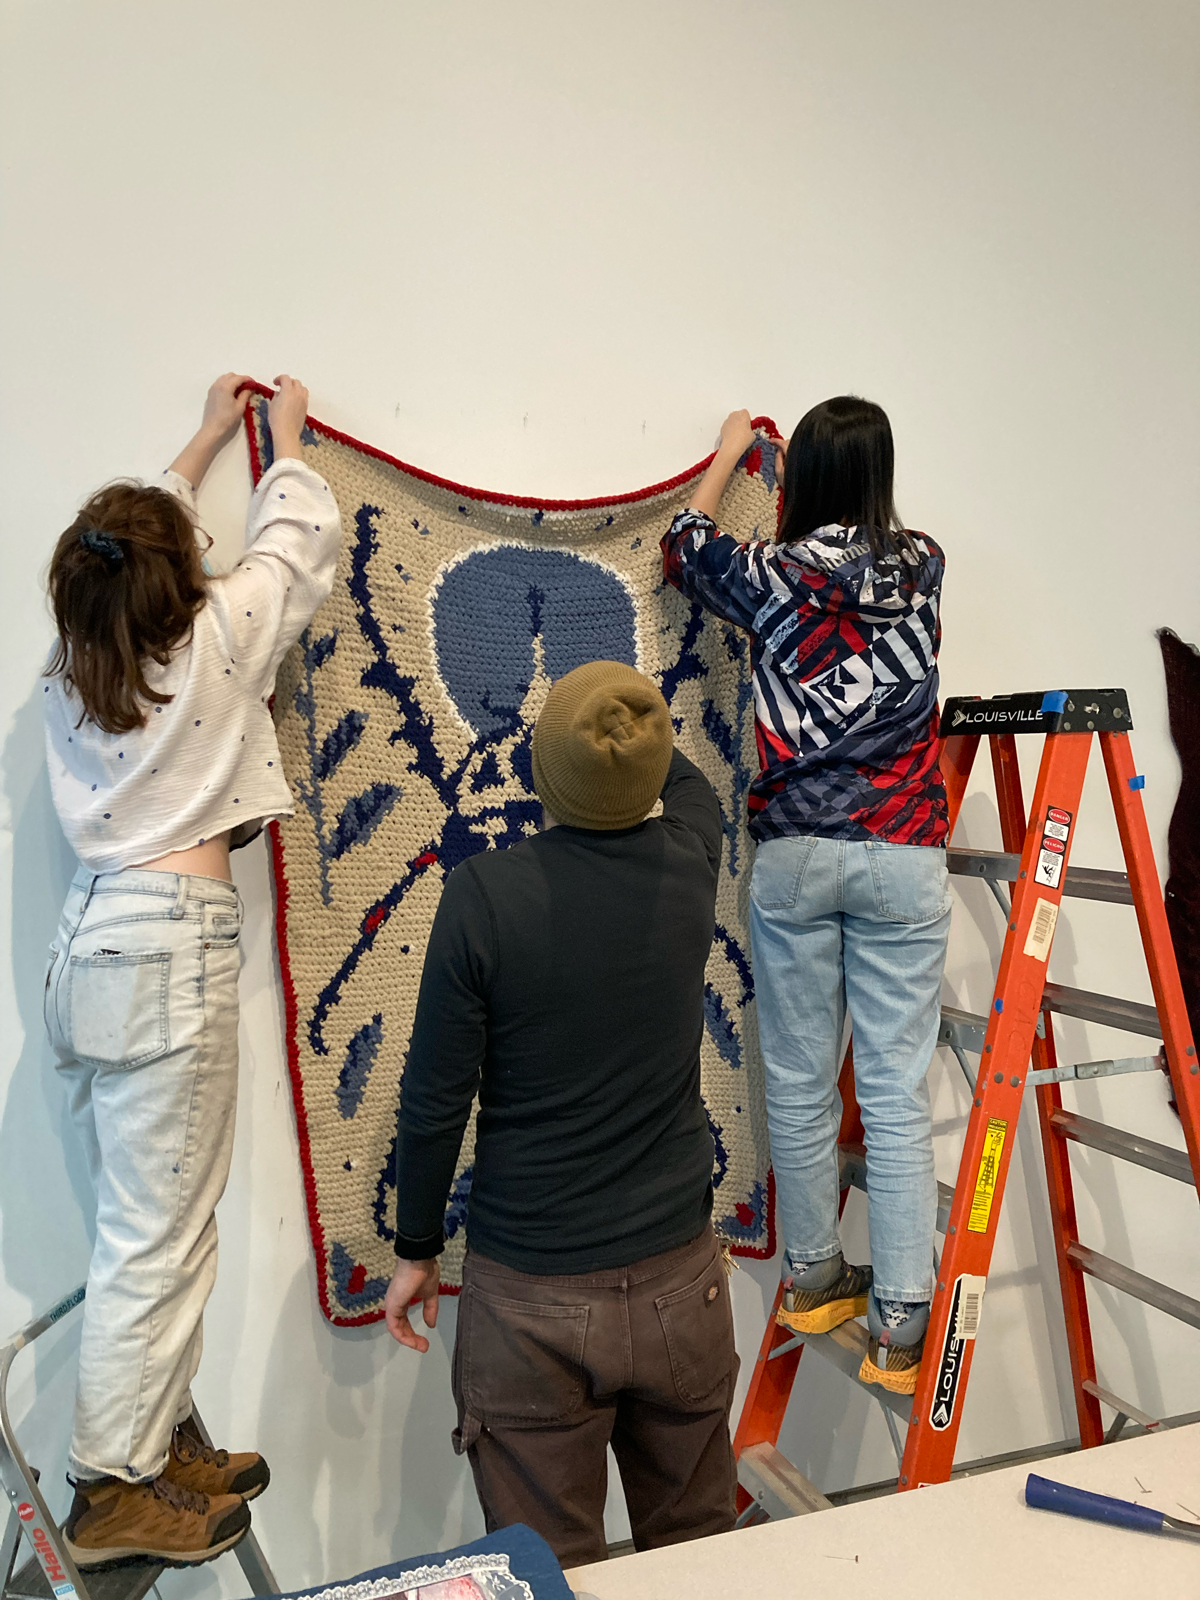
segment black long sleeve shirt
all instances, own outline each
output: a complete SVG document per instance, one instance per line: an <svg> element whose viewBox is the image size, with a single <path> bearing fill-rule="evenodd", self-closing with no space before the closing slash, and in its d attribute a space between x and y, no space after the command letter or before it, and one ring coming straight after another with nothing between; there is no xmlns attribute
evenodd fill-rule
<svg viewBox="0 0 1200 1600"><path fill-rule="evenodd" d="M698 768L676 750L662 791L663 815L616 833L557 826L509 849L474 855L449 874L431 932L401 1095L397 1152L397 1255L425 1260L443 1247L443 1216L473 1098L479 1092L475 1161L465 1229L472 1249L518 1270L549 1274L586 1272L625 1265L685 1243L702 1231L711 1213L713 1143L699 1089L704 971L713 935L722 836L716 795Z"/></svg>

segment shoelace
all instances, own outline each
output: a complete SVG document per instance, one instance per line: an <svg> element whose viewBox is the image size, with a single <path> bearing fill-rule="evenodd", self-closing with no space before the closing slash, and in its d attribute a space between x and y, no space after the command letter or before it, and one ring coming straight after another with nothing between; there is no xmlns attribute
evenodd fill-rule
<svg viewBox="0 0 1200 1600"><path fill-rule="evenodd" d="M189 1463L198 1459L203 1461L206 1465L214 1465L219 1468L225 1468L229 1461L229 1452L224 1449L215 1449L202 1443L181 1431L177 1431L174 1442L175 1453L182 1462Z"/></svg>
<svg viewBox="0 0 1200 1600"><path fill-rule="evenodd" d="M209 1509L209 1496L187 1488L173 1482L163 1473L149 1485L155 1496L176 1510L206 1515Z"/></svg>

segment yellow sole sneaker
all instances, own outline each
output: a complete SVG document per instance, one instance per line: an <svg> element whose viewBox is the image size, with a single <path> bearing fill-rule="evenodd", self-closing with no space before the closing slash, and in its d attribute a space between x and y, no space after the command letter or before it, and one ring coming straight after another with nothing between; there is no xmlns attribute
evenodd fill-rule
<svg viewBox="0 0 1200 1600"><path fill-rule="evenodd" d="M898 1369L877 1366L869 1353L863 1358L858 1374L859 1380L864 1383L876 1384L894 1393L908 1395L915 1394L920 1367L920 1359ZM899 1347L892 1346L893 1352Z"/></svg>
<svg viewBox="0 0 1200 1600"><path fill-rule="evenodd" d="M867 1294L834 1300L807 1311L789 1311L781 1307L776 1314L776 1322L797 1332L811 1334L825 1333L847 1321L867 1314Z"/></svg>

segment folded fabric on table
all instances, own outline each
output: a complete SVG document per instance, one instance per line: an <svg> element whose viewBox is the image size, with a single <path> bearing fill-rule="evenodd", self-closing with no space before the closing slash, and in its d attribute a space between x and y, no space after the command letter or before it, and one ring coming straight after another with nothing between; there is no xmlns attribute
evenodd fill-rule
<svg viewBox="0 0 1200 1600"><path fill-rule="evenodd" d="M573 1600L573 1594L549 1545L528 1526L517 1524L449 1551L411 1558L372 1569L340 1583L309 1588L283 1596L281 1600Z"/></svg>

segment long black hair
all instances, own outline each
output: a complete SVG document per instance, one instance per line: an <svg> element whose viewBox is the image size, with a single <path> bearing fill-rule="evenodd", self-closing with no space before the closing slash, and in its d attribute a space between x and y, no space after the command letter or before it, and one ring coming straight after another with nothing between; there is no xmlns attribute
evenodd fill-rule
<svg viewBox="0 0 1200 1600"><path fill-rule="evenodd" d="M893 495L894 449L890 422L882 407L856 396L837 396L814 407L799 421L787 449L783 489L783 508L776 541L786 545L805 539L819 528L835 523L859 528L870 545L875 564L904 561L921 566L921 555L897 515Z"/></svg>

